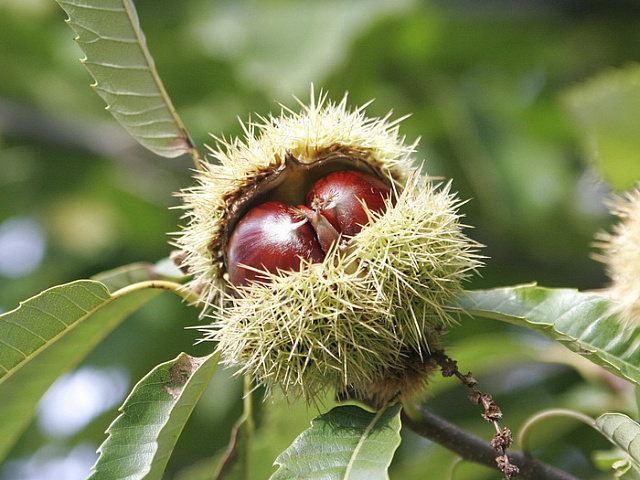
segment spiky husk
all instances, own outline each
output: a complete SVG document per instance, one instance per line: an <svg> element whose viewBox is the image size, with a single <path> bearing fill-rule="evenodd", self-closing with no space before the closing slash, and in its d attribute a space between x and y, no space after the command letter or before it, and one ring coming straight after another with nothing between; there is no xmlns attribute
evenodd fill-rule
<svg viewBox="0 0 640 480"><path fill-rule="evenodd" d="M373 401L377 406L397 394L413 394L424 386L425 375L432 367L429 361L430 348L437 347L443 327L454 322L456 309L451 306L462 291L461 282L481 264L476 252L478 245L464 236L456 211L459 203L446 186L438 189L417 173L413 173L395 203L381 216L374 215L370 224L351 240L346 253L335 248L321 264L304 264L299 271L268 275L271 281L267 284L258 283L239 289L207 333L217 341L226 363L243 366L241 370L257 376L267 387L278 386L288 395L301 395L310 401L326 389L338 391L350 390L355 398Z"/></svg>
<svg viewBox="0 0 640 480"><path fill-rule="evenodd" d="M640 186L623 197L616 198L611 204L611 213L619 217L620 221L613 228L612 233L600 233L597 237L602 252L595 258L605 263L607 273L611 280L611 285L606 290L613 302L612 312L618 314L623 324L629 327L640 327Z"/></svg>
<svg viewBox="0 0 640 480"><path fill-rule="evenodd" d="M479 245L464 235L457 210L460 204L447 185L435 185L411 165L414 148L406 145L398 133L398 121L365 118L363 108L347 110L346 98L336 105L322 97L299 114L284 110L281 117L265 119L247 126L245 141L220 142L213 154L220 164L207 164L197 176L199 185L183 194L189 223L176 242L186 255L184 263L194 278L186 287L199 292L206 312L215 319L212 325L200 328L208 339L217 341L224 363L241 366L240 371L253 375L269 389L279 386L290 398L300 396L311 402L325 390L335 391L339 396L360 399L378 408L397 394L409 396L423 389L429 371L435 368L429 357L430 348L437 348L444 329L456 316L455 300L462 292L461 282L482 264L477 253ZM395 194L383 215L371 214L371 222L346 244L329 252L323 263L302 264L298 272L263 273L270 281L234 289L224 280L223 237L235 203L250 187L282 165L289 153L303 163L311 163L330 149L346 149L368 163L393 186Z"/></svg>
<svg viewBox="0 0 640 480"><path fill-rule="evenodd" d="M279 117L262 118L245 126L245 139L229 141L217 138L217 147L212 150L212 157L220 163L205 163L196 176L199 185L183 192L184 206L189 223L178 235L175 243L186 255L184 265L193 277L188 287L201 293L202 301L208 305L219 305L220 293L225 289L222 238L226 224L233 211L233 204L246 190L267 174L278 169L289 154L303 163L313 163L322 152L340 147L353 150L395 184L401 186L412 168L410 155L415 149L405 144L398 131L399 120L389 122L389 117L372 119L364 116L364 107L348 110L346 96L338 103L330 103L322 93L316 101L312 92L310 105L302 105L302 112L297 113L284 109Z"/></svg>

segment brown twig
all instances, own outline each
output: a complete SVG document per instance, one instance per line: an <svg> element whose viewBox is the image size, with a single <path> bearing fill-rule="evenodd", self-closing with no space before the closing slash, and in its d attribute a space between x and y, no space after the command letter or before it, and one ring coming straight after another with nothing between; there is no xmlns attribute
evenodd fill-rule
<svg viewBox="0 0 640 480"><path fill-rule="evenodd" d="M432 355L432 357L440 367L444 377L456 376L470 391L469 397L472 402L483 407L484 411L482 415L488 422L492 423L496 431L490 445L499 454L495 457L495 461L500 471L505 474L506 480L510 480L519 475L519 469L515 464L511 463L507 454L507 448L513 443L513 439L510 429L501 427L499 421L502 417L502 411L495 403L490 394L484 394L476 388L477 382L473 377L470 372L464 375L460 372L455 361L445 354L443 350L437 350Z"/></svg>

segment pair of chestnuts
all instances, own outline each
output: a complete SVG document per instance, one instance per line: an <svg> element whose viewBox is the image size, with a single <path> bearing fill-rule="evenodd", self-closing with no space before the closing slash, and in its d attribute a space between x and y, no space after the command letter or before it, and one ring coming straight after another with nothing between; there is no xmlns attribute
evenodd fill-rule
<svg viewBox="0 0 640 480"><path fill-rule="evenodd" d="M249 210L240 220L230 236L227 248L227 268L230 283L235 286L242 286L254 281L267 281L263 272L291 271L299 269L302 262L322 262L329 250L336 247L341 239L347 239L359 233L370 217L367 211L381 214L385 212L388 198L392 195L390 187L374 176L355 170L344 170L331 173L318 179L306 195L305 204L294 207L277 201L267 201Z"/></svg>

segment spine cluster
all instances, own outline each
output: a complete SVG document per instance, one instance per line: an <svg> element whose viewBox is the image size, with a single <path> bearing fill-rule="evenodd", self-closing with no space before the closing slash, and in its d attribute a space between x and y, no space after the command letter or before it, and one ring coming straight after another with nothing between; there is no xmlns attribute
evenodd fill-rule
<svg viewBox="0 0 640 480"><path fill-rule="evenodd" d="M399 135L397 121L365 118L363 109L348 110L345 100L335 105L322 98L297 113L288 112L247 127L247 139L221 143L214 153L215 161L198 174L199 185L184 193L188 224L176 242L185 253L184 265L194 277L188 287L199 292L213 323L202 328L206 339L216 340L224 362L237 366L270 388L278 387L290 396L301 396L311 402L326 389L379 406L399 395L412 395L425 386L428 372L435 368L429 353L439 345L441 335L459 313L455 305L464 281L480 266L479 245L465 235L458 210L462 203L450 190L450 184L436 185L412 163L413 146L407 146ZM284 222L284 230L276 229L271 221L260 236L262 244L241 233L244 220L272 200L298 209L299 216ZM278 264L270 245L273 239L285 238L290 253L300 239L296 231L304 225L311 226L319 244L318 255L293 254L294 262L285 266ZM360 197L352 195L351 171L373 178ZM237 259L236 251L251 252L253 247L258 259ZM238 268L250 273L238 280L234 272ZM252 223L262 229L264 221Z"/></svg>

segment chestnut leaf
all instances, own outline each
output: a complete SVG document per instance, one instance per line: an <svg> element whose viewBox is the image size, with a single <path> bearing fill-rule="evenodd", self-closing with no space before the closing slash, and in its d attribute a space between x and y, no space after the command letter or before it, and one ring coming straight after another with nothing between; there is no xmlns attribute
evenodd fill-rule
<svg viewBox="0 0 640 480"><path fill-rule="evenodd" d="M6 454L33 418L39 400L58 377L78 364L100 341L129 315L158 294L159 290L147 289L135 291L126 295L112 295L103 283L90 280L80 280L67 284L53 287L24 302L17 308L0 316L0 398L0 423L2 430L0 437L0 459Z"/></svg>
<svg viewBox="0 0 640 480"><path fill-rule="evenodd" d="M640 473L640 425L635 421L626 415L618 413L606 413L596 419L596 428L615 445L625 452L629 457L630 462Z"/></svg>
<svg viewBox="0 0 640 480"><path fill-rule="evenodd" d="M94 472L89 478L93 480L142 479L149 480L162 479L166 465L185 424L206 387L218 364L219 355L216 354L198 358L183 353L169 362L158 365L135 386L121 408L121 413L107 430L109 436L98 450L100 456L94 468Z"/></svg>
<svg viewBox="0 0 640 480"><path fill-rule="evenodd" d="M518 286L479 291L469 291L460 299L460 305L469 315L495 319L515 324L538 332L605 368L614 374L635 384L640 386L640 344L637 340L640 335L640 327L629 331L622 326L616 316L609 313L609 300L602 295L592 292L581 292L574 289L552 289L532 285Z"/></svg>
<svg viewBox="0 0 640 480"><path fill-rule="evenodd" d="M395 451L400 443L400 405L391 406L376 413L368 412L354 405L338 406L312 420L312 427L304 432L275 461L280 467L270 480L284 480L297 478L343 480L365 478L369 480L383 480L389 478L387 471Z"/></svg>
<svg viewBox="0 0 640 480"><path fill-rule="evenodd" d="M81 60L95 80L93 87L107 104L107 109L139 143L157 155L172 158L188 153L195 159L197 155L189 136L164 87L156 68L140 26L133 0L56 0L69 16L67 22L77 35L75 40L86 56Z"/></svg>

